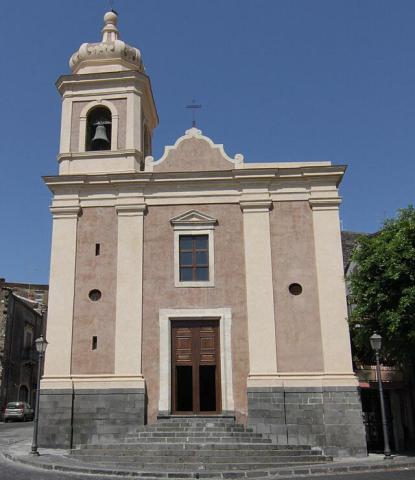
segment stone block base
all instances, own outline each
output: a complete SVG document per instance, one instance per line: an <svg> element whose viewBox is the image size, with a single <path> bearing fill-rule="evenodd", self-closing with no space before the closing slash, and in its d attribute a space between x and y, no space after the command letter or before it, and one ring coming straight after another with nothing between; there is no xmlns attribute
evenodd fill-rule
<svg viewBox="0 0 415 480"><path fill-rule="evenodd" d="M367 454L365 432L360 399L357 387L297 387L293 388L273 387L248 388L248 425L252 427L259 433L266 434L276 444L309 445L321 448L326 455L341 456L363 456Z"/></svg>
<svg viewBox="0 0 415 480"><path fill-rule="evenodd" d="M104 439L109 440L113 437L125 434L134 427L145 423L145 389L88 389L76 390L66 389L64 390L41 390L40 394L39 415L39 446L54 448L72 448L80 444L97 443Z"/></svg>

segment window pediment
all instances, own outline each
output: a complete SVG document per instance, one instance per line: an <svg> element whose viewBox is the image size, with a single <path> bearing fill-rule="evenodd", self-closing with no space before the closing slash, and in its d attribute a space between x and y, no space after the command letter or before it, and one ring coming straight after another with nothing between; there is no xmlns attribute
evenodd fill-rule
<svg viewBox="0 0 415 480"><path fill-rule="evenodd" d="M213 228L214 225L217 224L217 219L196 210L190 210L185 212L170 219L170 223L176 228L195 228L199 227L208 228Z"/></svg>

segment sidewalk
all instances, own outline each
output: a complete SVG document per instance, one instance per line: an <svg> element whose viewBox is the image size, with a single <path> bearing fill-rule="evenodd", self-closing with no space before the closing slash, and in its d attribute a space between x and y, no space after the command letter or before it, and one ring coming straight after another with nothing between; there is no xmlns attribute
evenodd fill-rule
<svg viewBox="0 0 415 480"><path fill-rule="evenodd" d="M106 467L95 464L86 464L70 456L70 452L66 450L48 449L39 449L40 456L34 456L30 454L31 441L24 439L8 445L2 444L1 449L1 454L11 461L42 469L83 474L102 475L139 478L148 480L152 478L159 479L168 478L193 479L220 479L243 478L243 472L234 471L217 473L203 470L196 472L152 472L132 470L122 466ZM293 478L308 475L320 475L342 473L401 470L406 469L415 470L415 456L396 456L391 459L385 460L383 455L372 454L365 458L353 458L335 459L332 463L306 466L273 468L248 472L248 478L279 478Z"/></svg>

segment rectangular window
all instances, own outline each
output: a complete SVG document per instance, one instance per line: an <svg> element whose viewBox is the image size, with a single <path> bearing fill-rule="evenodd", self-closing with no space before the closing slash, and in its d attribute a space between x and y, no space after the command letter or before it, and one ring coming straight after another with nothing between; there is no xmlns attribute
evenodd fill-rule
<svg viewBox="0 0 415 480"><path fill-rule="evenodd" d="M192 281L209 281L209 242L208 235L180 235L179 240L179 274L181 282Z"/></svg>
<svg viewBox="0 0 415 480"><path fill-rule="evenodd" d="M33 327L30 325L25 325L24 330L24 346L23 344L24 349L31 349L33 346Z"/></svg>

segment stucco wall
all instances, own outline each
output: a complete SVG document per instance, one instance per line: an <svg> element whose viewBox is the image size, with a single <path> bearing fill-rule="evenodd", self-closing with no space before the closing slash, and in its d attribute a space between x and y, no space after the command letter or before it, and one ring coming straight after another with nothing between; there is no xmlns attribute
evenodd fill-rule
<svg viewBox="0 0 415 480"><path fill-rule="evenodd" d="M170 150L166 158L158 165L154 167L154 172L181 171L200 171L223 170L231 170L235 165L224 158L218 149L214 148L206 141L202 139L193 138L189 138L180 143L176 149Z"/></svg>
<svg viewBox="0 0 415 480"><path fill-rule="evenodd" d="M322 346L319 312L316 265L314 244L312 212L307 201L302 201L296 202L274 202L270 217L272 258L277 347L277 356L278 370L282 372L315 372L323 370ZM289 292L288 288L291 283L299 283L303 289L301 295L293 295Z"/></svg>
<svg viewBox="0 0 415 480"><path fill-rule="evenodd" d="M80 115L82 110L89 102L85 101L83 102L73 102L72 105L71 129L70 144L70 152L79 152L79 143L80 121Z"/></svg>
<svg viewBox="0 0 415 480"><path fill-rule="evenodd" d="M84 208L78 222L75 288L72 359L72 374L91 374L114 373L114 343L115 327L116 287L117 217L115 209L110 207L101 207L97 208ZM88 295L91 289L99 289L102 293L101 299L95 302L90 300ZM92 350L92 336L98 336L97 350ZM100 255L95 255L95 244L100 243Z"/></svg>
<svg viewBox="0 0 415 480"><path fill-rule="evenodd" d="M127 104L127 99L118 99L116 100L111 100L111 104L112 102L116 108L118 112L119 119L118 128L118 149L125 149L126 145L126 138Z"/></svg>
<svg viewBox="0 0 415 480"><path fill-rule="evenodd" d="M148 399L148 422L155 422L158 409L159 386L159 308L213 308L228 307L232 309L232 348L233 386L235 407L239 420L243 421L247 410L246 381L249 367L248 360L248 350L247 327L242 215L239 205L188 205L184 206L172 206L150 207L144 221L143 320L143 373L146 380ZM215 287L205 288L175 288L174 283L173 228L168 221L173 217L192 208L215 218L219 221L215 229Z"/></svg>

